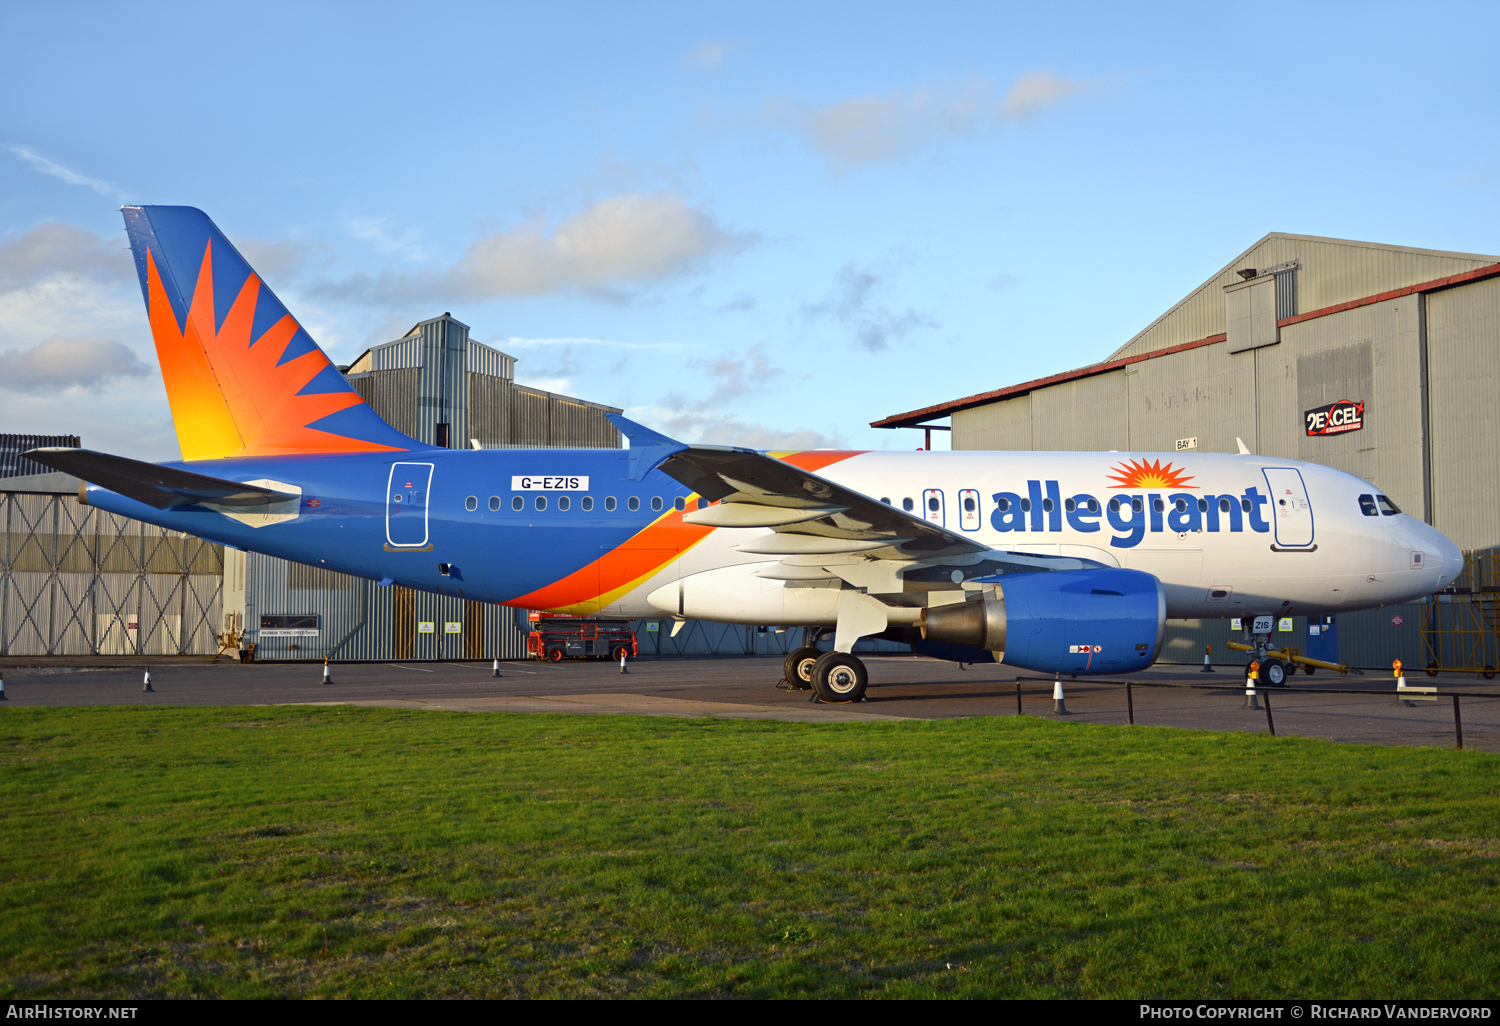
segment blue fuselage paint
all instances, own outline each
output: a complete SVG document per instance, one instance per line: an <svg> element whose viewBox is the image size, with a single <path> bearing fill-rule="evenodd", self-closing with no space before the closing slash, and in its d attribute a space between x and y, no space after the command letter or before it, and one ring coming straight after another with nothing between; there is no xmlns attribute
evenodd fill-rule
<svg viewBox="0 0 1500 1026"><path fill-rule="evenodd" d="M592 563L663 516L689 489L657 470L636 481L630 481L627 450L510 450L456 451L435 449L378 456L296 456L213 461L211 473L225 479L278 481L302 488L296 518L255 528L200 505L162 511L101 488L90 487L89 503L102 509L230 546L308 563L371 580L501 604L547 586ZM427 545L400 547L400 541L420 541L420 535L397 535L394 548L387 530L388 484L394 483L406 503L415 491L390 476L397 463L435 465L426 497ZM561 490L512 490L512 477L588 476L589 492ZM202 462L166 465L203 472ZM593 500L593 510L581 509L585 493ZM558 509L561 496L569 496L569 510ZM545 510L536 509L538 496L547 498ZM652 499L661 499L662 510L652 510ZM605 509L607 497L615 500L613 511ZM499 498L499 509L491 510L491 497ZM518 495L524 508L512 508ZM465 508L471 495L476 509Z"/></svg>

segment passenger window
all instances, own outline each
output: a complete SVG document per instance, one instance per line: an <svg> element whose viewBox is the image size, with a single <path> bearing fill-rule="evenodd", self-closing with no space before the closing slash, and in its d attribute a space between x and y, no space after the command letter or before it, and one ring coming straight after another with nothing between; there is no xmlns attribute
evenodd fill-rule
<svg viewBox="0 0 1500 1026"><path fill-rule="evenodd" d="M1052 512L1054 508L1053 500L1049 497L1043 499L1043 510L1046 512Z"/></svg>
<svg viewBox="0 0 1500 1026"><path fill-rule="evenodd" d="M1227 497L1221 497L1219 503L1219 508L1221 512L1226 513L1230 512L1231 506L1231 500Z"/></svg>
<svg viewBox="0 0 1500 1026"><path fill-rule="evenodd" d="M640 499L636 496L629 496L627 502L627 506L630 511L638 511L640 507Z"/></svg>
<svg viewBox="0 0 1500 1026"><path fill-rule="evenodd" d="M499 496L491 496L489 499L489 509L492 511L498 511L501 507L501 501Z"/></svg>
<svg viewBox="0 0 1500 1026"><path fill-rule="evenodd" d="M674 508L679 511L682 511L686 509L687 501L685 497L679 497L674 500Z"/></svg>
<svg viewBox="0 0 1500 1026"><path fill-rule="evenodd" d="M1029 498L1022 498L1020 501L1020 508L1022 512L1030 512L1031 508L1031 503Z"/></svg>
<svg viewBox="0 0 1500 1026"><path fill-rule="evenodd" d="M940 503L937 497L930 497L927 503L929 511L936 512L940 509Z"/></svg>
<svg viewBox="0 0 1500 1026"><path fill-rule="evenodd" d="M891 499L888 497L883 497L879 500L884 504L891 505Z"/></svg>
<svg viewBox="0 0 1500 1026"><path fill-rule="evenodd" d="M465 509L468 511L473 511L477 510L478 504L477 496L468 496L465 501Z"/></svg>
<svg viewBox="0 0 1500 1026"><path fill-rule="evenodd" d="M518 511L522 510L524 507L524 497L520 495L513 496L512 505L513 510Z"/></svg>
<svg viewBox="0 0 1500 1026"><path fill-rule="evenodd" d="M909 497L902 498L902 509L907 512L912 512L914 508L914 501Z"/></svg>
<svg viewBox="0 0 1500 1026"><path fill-rule="evenodd" d="M581 498L581 509L586 512L594 510L593 509L594 502L592 496L585 496Z"/></svg>
<svg viewBox="0 0 1500 1026"><path fill-rule="evenodd" d="M965 496L963 503L963 511L973 513L976 509L976 500L971 496Z"/></svg>
<svg viewBox="0 0 1500 1026"><path fill-rule="evenodd" d="M1131 498L1131 506L1132 510L1137 512L1141 511L1143 507L1141 498L1136 497Z"/></svg>
<svg viewBox="0 0 1500 1026"><path fill-rule="evenodd" d="M558 498L558 509L561 511L568 511L570 508L570 498L565 495Z"/></svg>
<svg viewBox="0 0 1500 1026"><path fill-rule="evenodd" d="M998 511L1007 512L1010 504L1009 499L1004 497L1000 497L996 499Z"/></svg>
<svg viewBox="0 0 1500 1026"><path fill-rule="evenodd" d="M1087 509L1092 513L1099 513L1099 504L1097 499L1090 497L1087 503Z"/></svg>
<svg viewBox="0 0 1500 1026"><path fill-rule="evenodd" d="M1153 499L1153 508L1155 512L1162 512L1164 509L1164 502L1159 498Z"/></svg>
<svg viewBox="0 0 1500 1026"><path fill-rule="evenodd" d="M1383 515L1388 516L1399 515L1402 511L1385 495L1377 495L1377 501Z"/></svg>
<svg viewBox="0 0 1500 1026"><path fill-rule="evenodd" d="M1208 503L1206 499L1200 497L1197 501L1197 505L1200 512L1206 512L1208 509Z"/></svg>
<svg viewBox="0 0 1500 1026"><path fill-rule="evenodd" d="M651 500L651 509L658 512L663 509L663 501L661 497L657 496L653 496Z"/></svg>
<svg viewBox="0 0 1500 1026"><path fill-rule="evenodd" d="M1179 512L1184 512L1187 507L1186 501L1180 498L1175 501L1175 509Z"/></svg>
<svg viewBox="0 0 1500 1026"><path fill-rule="evenodd" d="M1248 513L1252 512L1252 504L1248 498L1241 498L1241 507L1243 512Z"/></svg>
<svg viewBox="0 0 1500 1026"><path fill-rule="evenodd" d="M542 495L536 496L534 505L536 510L541 511L546 510L548 505L546 496Z"/></svg>
<svg viewBox="0 0 1500 1026"><path fill-rule="evenodd" d="M604 507L606 511L615 511L617 507L617 502L615 496L607 496L604 501Z"/></svg>
<svg viewBox="0 0 1500 1026"><path fill-rule="evenodd" d="M1358 499L1360 508L1363 515L1369 517L1375 517L1379 515L1379 511L1373 495L1369 494L1361 494Z"/></svg>
<svg viewBox="0 0 1500 1026"><path fill-rule="evenodd" d="M1119 512L1121 508L1121 504L1118 498L1112 498L1109 502L1108 507L1111 512Z"/></svg>

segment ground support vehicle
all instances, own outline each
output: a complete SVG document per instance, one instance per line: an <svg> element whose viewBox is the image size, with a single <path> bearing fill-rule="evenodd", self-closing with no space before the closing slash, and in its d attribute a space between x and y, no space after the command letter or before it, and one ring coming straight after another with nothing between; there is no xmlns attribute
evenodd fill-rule
<svg viewBox="0 0 1500 1026"><path fill-rule="evenodd" d="M607 659L617 662L623 657L635 658L638 651L637 638L629 620L601 620L592 618L552 616L533 612L527 640L528 657L556 663L565 658L588 658Z"/></svg>

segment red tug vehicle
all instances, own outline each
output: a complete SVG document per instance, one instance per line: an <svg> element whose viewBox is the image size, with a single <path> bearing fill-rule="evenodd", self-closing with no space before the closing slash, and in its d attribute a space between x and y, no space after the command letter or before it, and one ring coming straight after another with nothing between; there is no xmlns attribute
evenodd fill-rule
<svg viewBox="0 0 1500 1026"><path fill-rule="evenodd" d="M529 657L555 663L572 657L606 659L618 662L622 657L635 658L638 651L637 638L629 620L607 620L550 613L532 610L528 611L529 629L527 637L527 652Z"/></svg>

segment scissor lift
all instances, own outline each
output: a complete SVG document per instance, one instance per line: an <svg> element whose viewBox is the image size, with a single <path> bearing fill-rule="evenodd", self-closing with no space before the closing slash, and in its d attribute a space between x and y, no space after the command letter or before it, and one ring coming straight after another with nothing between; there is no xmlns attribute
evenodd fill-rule
<svg viewBox="0 0 1500 1026"><path fill-rule="evenodd" d="M527 640L528 657L551 662L559 662L565 658L587 658L608 659L618 662L623 655L633 659L638 653L637 637L629 620L604 620L587 617L576 617L529 610L529 630Z"/></svg>
<svg viewBox="0 0 1500 1026"><path fill-rule="evenodd" d="M1426 672L1430 677L1442 672L1472 672L1488 680L1494 678L1500 662L1500 552L1466 552L1464 571L1449 588L1429 601L1423 628Z"/></svg>

